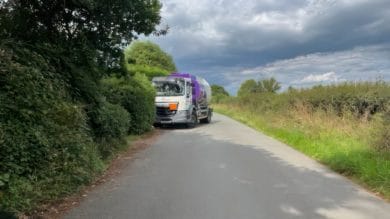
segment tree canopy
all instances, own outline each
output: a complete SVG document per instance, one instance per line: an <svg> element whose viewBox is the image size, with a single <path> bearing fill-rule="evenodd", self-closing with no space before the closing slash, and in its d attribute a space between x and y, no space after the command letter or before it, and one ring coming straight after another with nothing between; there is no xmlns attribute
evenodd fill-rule
<svg viewBox="0 0 390 219"><path fill-rule="evenodd" d="M158 33L156 26L161 20L159 13L162 4L157 0L112 0L108 1L104 0L10 0L4 1L0 4L0 38L11 38L30 43L44 42L56 45L62 45L66 44L67 48L71 50L75 48L82 49L91 49L98 52L96 54L100 62L108 66L114 66L119 63L119 58L121 55L121 48L133 40L139 34L145 34Z"/></svg>
<svg viewBox="0 0 390 219"><path fill-rule="evenodd" d="M279 82L277 82L275 78L272 77L268 79L265 79L258 81L257 86L257 90L260 92L265 92L276 93L281 87Z"/></svg>
<svg viewBox="0 0 390 219"><path fill-rule="evenodd" d="M104 167L104 162L124 145L126 135L143 133L151 128L155 108L154 103L154 88L144 75L129 76L123 67L123 48L139 35L162 34L166 31L155 29L160 21L160 0L0 0L0 215L3 210L15 213L33 211L39 204L60 198L92 180ZM103 78L116 78L123 84L106 82Z"/></svg>
<svg viewBox="0 0 390 219"><path fill-rule="evenodd" d="M243 96L252 93L262 93L266 92L271 93L276 93L281 88L280 84L275 78L271 77L272 78L260 80L256 82L255 80L251 79L247 80L242 83L238 92L238 96Z"/></svg>
<svg viewBox="0 0 390 219"><path fill-rule="evenodd" d="M126 69L132 73L136 72L140 72L146 74L147 76L151 76L164 75L177 71L175 64L171 56L165 52L156 44L149 41L134 41L125 51L125 63Z"/></svg>
<svg viewBox="0 0 390 219"><path fill-rule="evenodd" d="M215 96L219 96L217 95L224 96L229 96L229 93L225 90L223 86L218 85L214 84L215 85L211 85L212 95Z"/></svg>
<svg viewBox="0 0 390 219"><path fill-rule="evenodd" d="M238 96L244 96L250 93L253 93L257 85L256 81L252 79L250 79L245 81L241 84L241 85L238 91Z"/></svg>

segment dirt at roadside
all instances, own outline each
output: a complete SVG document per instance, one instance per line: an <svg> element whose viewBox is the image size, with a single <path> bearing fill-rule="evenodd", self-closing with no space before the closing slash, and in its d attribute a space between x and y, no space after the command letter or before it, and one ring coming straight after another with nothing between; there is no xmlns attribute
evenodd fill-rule
<svg viewBox="0 0 390 219"><path fill-rule="evenodd" d="M131 143L131 145L128 150L120 153L113 159L107 168L102 175L98 177L95 181L81 189L78 193L64 198L60 200L49 203L44 205L31 216L22 215L18 218L25 219L46 219L61 218L68 211L73 208L77 206L86 198L88 193L90 192L98 186L110 180L114 177L120 174L121 170L127 166L134 159L134 155L138 152L148 147L154 143L159 135L164 131L162 130L156 129L142 136L138 139Z"/></svg>

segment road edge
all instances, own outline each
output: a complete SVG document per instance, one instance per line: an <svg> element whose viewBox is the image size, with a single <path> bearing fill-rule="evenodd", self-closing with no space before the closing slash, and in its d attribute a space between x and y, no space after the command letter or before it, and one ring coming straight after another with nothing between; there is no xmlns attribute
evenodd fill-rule
<svg viewBox="0 0 390 219"><path fill-rule="evenodd" d="M160 129L154 129L149 132L139 136L133 141L129 145L127 149L120 152L112 158L104 171L98 176L91 183L80 188L80 190L70 195L58 200L55 200L49 203L45 204L38 208L34 214L30 215L22 215L18 218L25 219L31 218L42 219L61 218L68 212L72 209L78 206L81 202L85 200L89 193L93 191L100 186L110 181L110 179L119 175L122 169L127 167L134 159L134 155L139 152L144 150L153 144L162 133L164 131Z"/></svg>

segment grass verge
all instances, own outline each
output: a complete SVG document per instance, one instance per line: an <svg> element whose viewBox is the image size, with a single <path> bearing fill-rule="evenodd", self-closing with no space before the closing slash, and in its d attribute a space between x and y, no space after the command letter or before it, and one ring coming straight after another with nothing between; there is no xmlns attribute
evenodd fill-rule
<svg viewBox="0 0 390 219"><path fill-rule="evenodd" d="M279 114L270 112L262 114L231 103L220 103L213 106L216 112L226 115L268 135L280 140L307 155L328 166L332 169L348 177L386 199L390 201L390 154L378 152L368 145L376 126L375 121L369 122L351 118L341 118L334 115L319 112L315 113L310 113L304 110L296 110L283 114Z"/></svg>

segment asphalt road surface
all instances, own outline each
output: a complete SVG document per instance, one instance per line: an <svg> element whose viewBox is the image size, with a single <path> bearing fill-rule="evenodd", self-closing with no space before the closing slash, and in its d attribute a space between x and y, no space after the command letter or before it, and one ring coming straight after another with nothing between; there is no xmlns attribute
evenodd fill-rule
<svg viewBox="0 0 390 219"><path fill-rule="evenodd" d="M81 205L67 213L64 218L118 218L141 219L248 219L263 218L267 219L300 218L323 218L360 219L365 218L386 219L390 218L390 204L376 197L350 181L282 143L277 141L222 115L215 114L211 124L201 125L193 129L166 129L153 145L138 153L133 161L114 179L92 191Z"/></svg>

